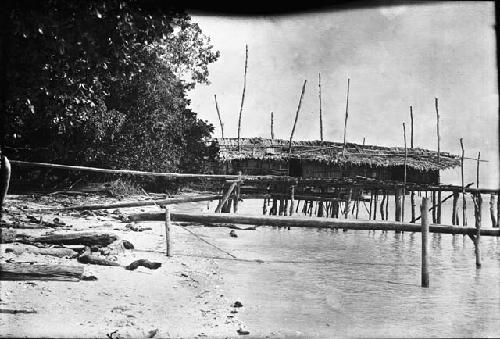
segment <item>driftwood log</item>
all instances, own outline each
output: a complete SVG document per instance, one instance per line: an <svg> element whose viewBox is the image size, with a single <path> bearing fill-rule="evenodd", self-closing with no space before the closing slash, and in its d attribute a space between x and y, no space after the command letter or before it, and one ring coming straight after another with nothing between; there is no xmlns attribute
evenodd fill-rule
<svg viewBox="0 0 500 339"><path fill-rule="evenodd" d="M349 219L331 219L312 217L290 217L243 215L206 213L171 213L171 221L177 221L207 223L225 223L248 224L259 226L295 227L316 228L342 228L356 230L375 230L398 231L420 232L422 227L413 223L409 223L389 221L372 221ZM477 231L475 227L461 227L432 224L429 229L429 233L455 234L471 234L475 235ZM134 218L144 221L148 220L153 221L164 221L164 213L144 213L134 215ZM481 236L500 236L500 230L488 229L480 229Z"/></svg>
<svg viewBox="0 0 500 339"><path fill-rule="evenodd" d="M81 232L77 233L55 234L32 238L30 242L37 242L49 244L66 245L82 245L91 246L95 245L100 246L106 246L112 243L117 240L117 236L113 234L107 233Z"/></svg>
<svg viewBox="0 0 500 339"><path fill-rule="evenodd" d="M68 281L79 281L82 277L85 269L81 266L57 265L39 264L11 263L2 263L0 266L0 280L45 280Z"/></svg>
<svg viewBox="0 0 500 339"><path fill-rule="evenodd" d="M5 251L6 253L11 252L17 255L21 255L25 253L29 254L42 255L48 255L62 258L64 257L68 257L72 258L77 256L78 253L73 250L69 248L43 248L28 246L16 246L12 248L6 248Z"/></svg>

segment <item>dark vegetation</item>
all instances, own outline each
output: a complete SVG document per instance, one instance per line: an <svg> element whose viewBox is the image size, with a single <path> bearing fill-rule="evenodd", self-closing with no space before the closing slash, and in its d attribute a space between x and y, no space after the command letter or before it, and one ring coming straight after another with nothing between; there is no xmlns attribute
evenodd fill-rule
<svg viewBox="0 0 500 339"><path fill-rule="evenodd" d="M155 8L147 1L118 0L110 1L99 0L91 1L48 0L44 1L11 1L3 5L9 19L5 24L8 34L3 36L2 45L6 62L5 76L8 86L5 109L4 146L3 152L12 159L109 168L172 172L206 172L213 152L205 143L213 131L213 126L207 121L202 121L188 108L189 100L185 94L197 84L208 83L208 65L216 61L219 55L196 23L183 11L165 7ZM64 177L70 182L76 181L75 173L25 170L14 172L13 179L36 179L47 184L53 176L58 180Z"/></svg>

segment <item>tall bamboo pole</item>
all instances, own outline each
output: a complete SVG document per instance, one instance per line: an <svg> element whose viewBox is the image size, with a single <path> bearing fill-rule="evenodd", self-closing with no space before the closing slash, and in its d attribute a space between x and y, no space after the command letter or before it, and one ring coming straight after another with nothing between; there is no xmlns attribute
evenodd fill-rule
<svg viewBox="0 0 500 339"><path fill-rule="evenodd" d="M478 154L477 162L476 179L476 183L478 190L479 188L479 175L480 171L479 173L480 161L480 157L481 153L479 151Z"/></svg>
<svg viewBox="0 0 500 339"><path fill-rule="evenodd" d="M273 112L271 112L271 139L274 140L274 123Z"/></svg>
<svg viewBox="0 0 500 339"><path fill-rule="evenodd" d="M343 150L343 155L345 154L346 140L346 132L348 117L349 96L350 83L350 79L348 77L347 88L346 104L345 121L344 131Z"/></svg>
<svg viewBox="0 0 500 339"><path fill-rule="evenodd" d="M461 152L462 150L461 157L461 176L462 192L463 206L462 210L463 218L462 222L463 226L467 226L466 211L466 195L464 183L464 155L463 138L460 138Z"/></svg>
<svg viewBox="0 0 500 339"><path fill-rule="evenodd" d="M435 98L435 105L437 120L437 138L438 160L438 167L440 167L440 140L441 140L439 124L440 124L440 119L438 105L438 98ZM441 225L441 217L442 213L441 206L441 191L440 189L437 193L437 202L438 204L437 209L438 207L437 214L437 223ZM438 171L438 184L440 184L440 168Z"/></svg>
<svg viewBox="0 0 500 339"><path fill-rule="evenodd" d="M322 74L318 73L318 78L319 96L319 109L320 127L320 140L323 141L323 125L322 112L322 108L321 89L321 75Z"/></svg>
<svg viewBox="0 0 500 339"><path fill-rule="evenodd" d="M238 151L241 152L240 140L241 124L242 111L245 97L246 87L246 81L248 65L248 45L246 45L245 63L244 74L244 83L240 108L238 124Z"/></svg>
<svg viewBox="0 0 500 339"><path fill-rule="evenodd" d="M304 80L298 106L296 113L295 118L294 124L291 133L289 143L289 155L291 154L292 150L292 140L296 127L296 123L297 123L300 110L305 90L307 80Z"/></svg>
<svg viewBox="0 0 500 339"><path fill-rule="evenodd" d="M219 120L221 129L221 137L224 138L224 125L222 121L220 112L217 101L216 95L214 94L215 105Z"/></svg>
<svg viewBox="0 0 500 339"><path fill-rule="evenodd" d="M412 150L414 146L413 140L414 142L414 132L413 115L413 110L412 106L410 106L410 110L411 126L411 142L410 146Z"/></svg>

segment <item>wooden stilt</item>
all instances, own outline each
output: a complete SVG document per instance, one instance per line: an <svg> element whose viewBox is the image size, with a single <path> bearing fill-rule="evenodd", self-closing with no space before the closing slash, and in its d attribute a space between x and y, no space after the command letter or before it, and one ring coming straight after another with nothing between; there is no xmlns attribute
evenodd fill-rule
<svg viewBox="0 0 500 339"><path fill-rule="evenodd" d="M166 256L171 257L171 251L172 253L171 244L171 234L170 236L171 226L170 210L167 206L165 213L165 232L166 252Z"/></svg>
<svg viewBox="0 0 500 339"><path fill-rule="evenodd" d="M238 173L238 182L234 192L233 203L233 209L234 213L237 213L238 211L238 207L240 198L241 188L241 179L242 173L240 170Z"/></svg>
<svg viewBox="0 0 500 339"><path fill-rule="evenodd" d="M295 185L292 185L290 188L290 208L289 215L292 216L294 211L294 207L295 191Z"/></svg>
<svg viewBox="0 0 500 339"><path fill-rule="evenodd" d="M385 192L383 192L383 196L380 206L380 216L381 220L384 220L385 215L384 211L386 196Z"/></svg>
<svg viewBox="0 0 500 339"><path fill-rule="evenodd" d="M285 197L284 200L284 207L283 214L284 216L288 216L289 203L288 202L288 197Z"/></svg>
<svg viewBox="0 0 500 339"><path fill-rule="evenodd" d="M348 219L349 214L350 210L350 206L352 197L352 188L349 188L348 190L347 199L345 203L345 219Z"/></svg>
<svg viewBox="0 0 500 339"><path fill-rule="evenodd" d="M415 192L413 191L411 191L411 223L415 223L416 205L415 196Z"/></svg>
<svg viewBox="0 0 500 339"><path fill-rule="evenodd" d="M388 205L389 207L389 196L387 195L386 203L385 212L385 220L388 220L389 212Z"/></svg>
<svg viewBox="0 0 500 339"><path fill-rule="evenodd" d="M434 190L432 193L432 221L435 225L437 219L436 210L437 203L436 198L436 193Z"/></svg>
<svg viewBox="0 0 500 339"><path fill-rule="evenodd" d="M369 220L373 219L372 218L372 213L373 197L373 192L370 192L370 196L369 211Z"/></svg>
<svg viewBox="0 0 500 339"><path fill-rule="evenodd" d="M477 233L476 233L474 242L475 248L476 264L476 268L481 268L481 255L480 244L481 218L482 210L481 212L482 201L482 197L480 193L477 193L475 200L476 201L475 205L476 215L476 227Z"/></svg>
<svg viewBox="0 0 500 339"><path fill-rule="evenodd" d="M323 217L323 201L320 201L318 204L318 212L317 216L319 217Z"/></svg>
<svg viewBox="0 0 500 339"><path fill-rule="evenodd" d="M495 194L491 194L490 197L490 217L492 225L493 228L498 227L498 226L495 213L496 200L496 196Z"/></svg>
<svg viewBox="0 0 500 339"><path fill-rule="evenodd" d="M395 221L401 222L401 211L402 213L401 206L402 201L401 192L401 188L396 188L395 193Z"/></svg>
<svg viewBox="0 0 500 339"><path fill-rule="evenodd" d="M428 198L423 198L421 206L421 216L422 216L421 220L422 248L422 255L421 278L421 286L427 288L429 287L429 267L428 250L429 246L428 241L429 228L428 213Z"/></svg>
<svg viewBox="0 0 500 339"><path fill-rule="evenodd" d="M377 219L377 215L378 207L377 209L378 203L378 191L375 191L374 196L374 201L373 206L374 204L373 213L373 220L375 220Z"/></svg>
<svg viewBox="0 0 500 339"><path fill-rule="evenodd" d="M452 213L452 225L459 225L458 205L459 196L459 192L455 192L457 191L453 192L453 196Z"/></svg>
<svg viewBox="0 0 500 339"><path fill-rule="evenodd" d="M225 189L223 196L219 202L219 203L216 208L215 213L220 213L223 205L227 202L232 192L236 186L237 184L237 182L233 182L227 189ZM227 185L224 186L227 187Z"/></svg>
<svg viewBox="0 0 500 339"><path fill-rule="evenodd" d="M271 214L273 215L277 215L277 199L275 198L273 198L272 206L271 210Z"/></svg>
<svg viewBox="0 0 500 339"><path fill-rule="evenodd" d="M267 206L266 199L264 199L263 202L263 209L262 207L263 211L263 215L266 215L267 211Z"/></svg>

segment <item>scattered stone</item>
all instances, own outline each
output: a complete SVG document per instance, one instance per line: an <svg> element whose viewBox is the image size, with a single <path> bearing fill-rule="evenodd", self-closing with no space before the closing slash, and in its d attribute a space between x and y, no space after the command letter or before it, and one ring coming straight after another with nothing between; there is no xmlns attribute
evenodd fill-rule
<svg viewBox="0 0 500 339"><path fill-rule="evenodd" d="M134 245L129 241L128 240L124 240L123 239L122 244L125 249L134 249Z"/></svg>
<svg viewBox="0 0 500 339"><path fill-rule="evenodd" d="M243 306L243 305L240 301L236 301L232 306L236 308L244 307Z"/></svg>
<svg viewBox="0 0 500 339"><path fill-rule="evenodd" d="M159 329L157 328L149 331L148 330L148 334L145 336L148 338L152 338L156 336L159 331Z"/></svg>
<svg viewBox="0 0 500 339"><path fill-rule="evenodd" d="M246 330L240 329L238 329L237 332L239 335L248 335L250 332Z"/></svg>
<svg viewBox="0 0 500 339"><path fill-rule="evenodd" d="M88 281L94 281L98 280L97 277L96 277L92 275L88 275L86 276L82 276L81 280Z"/></svg>

